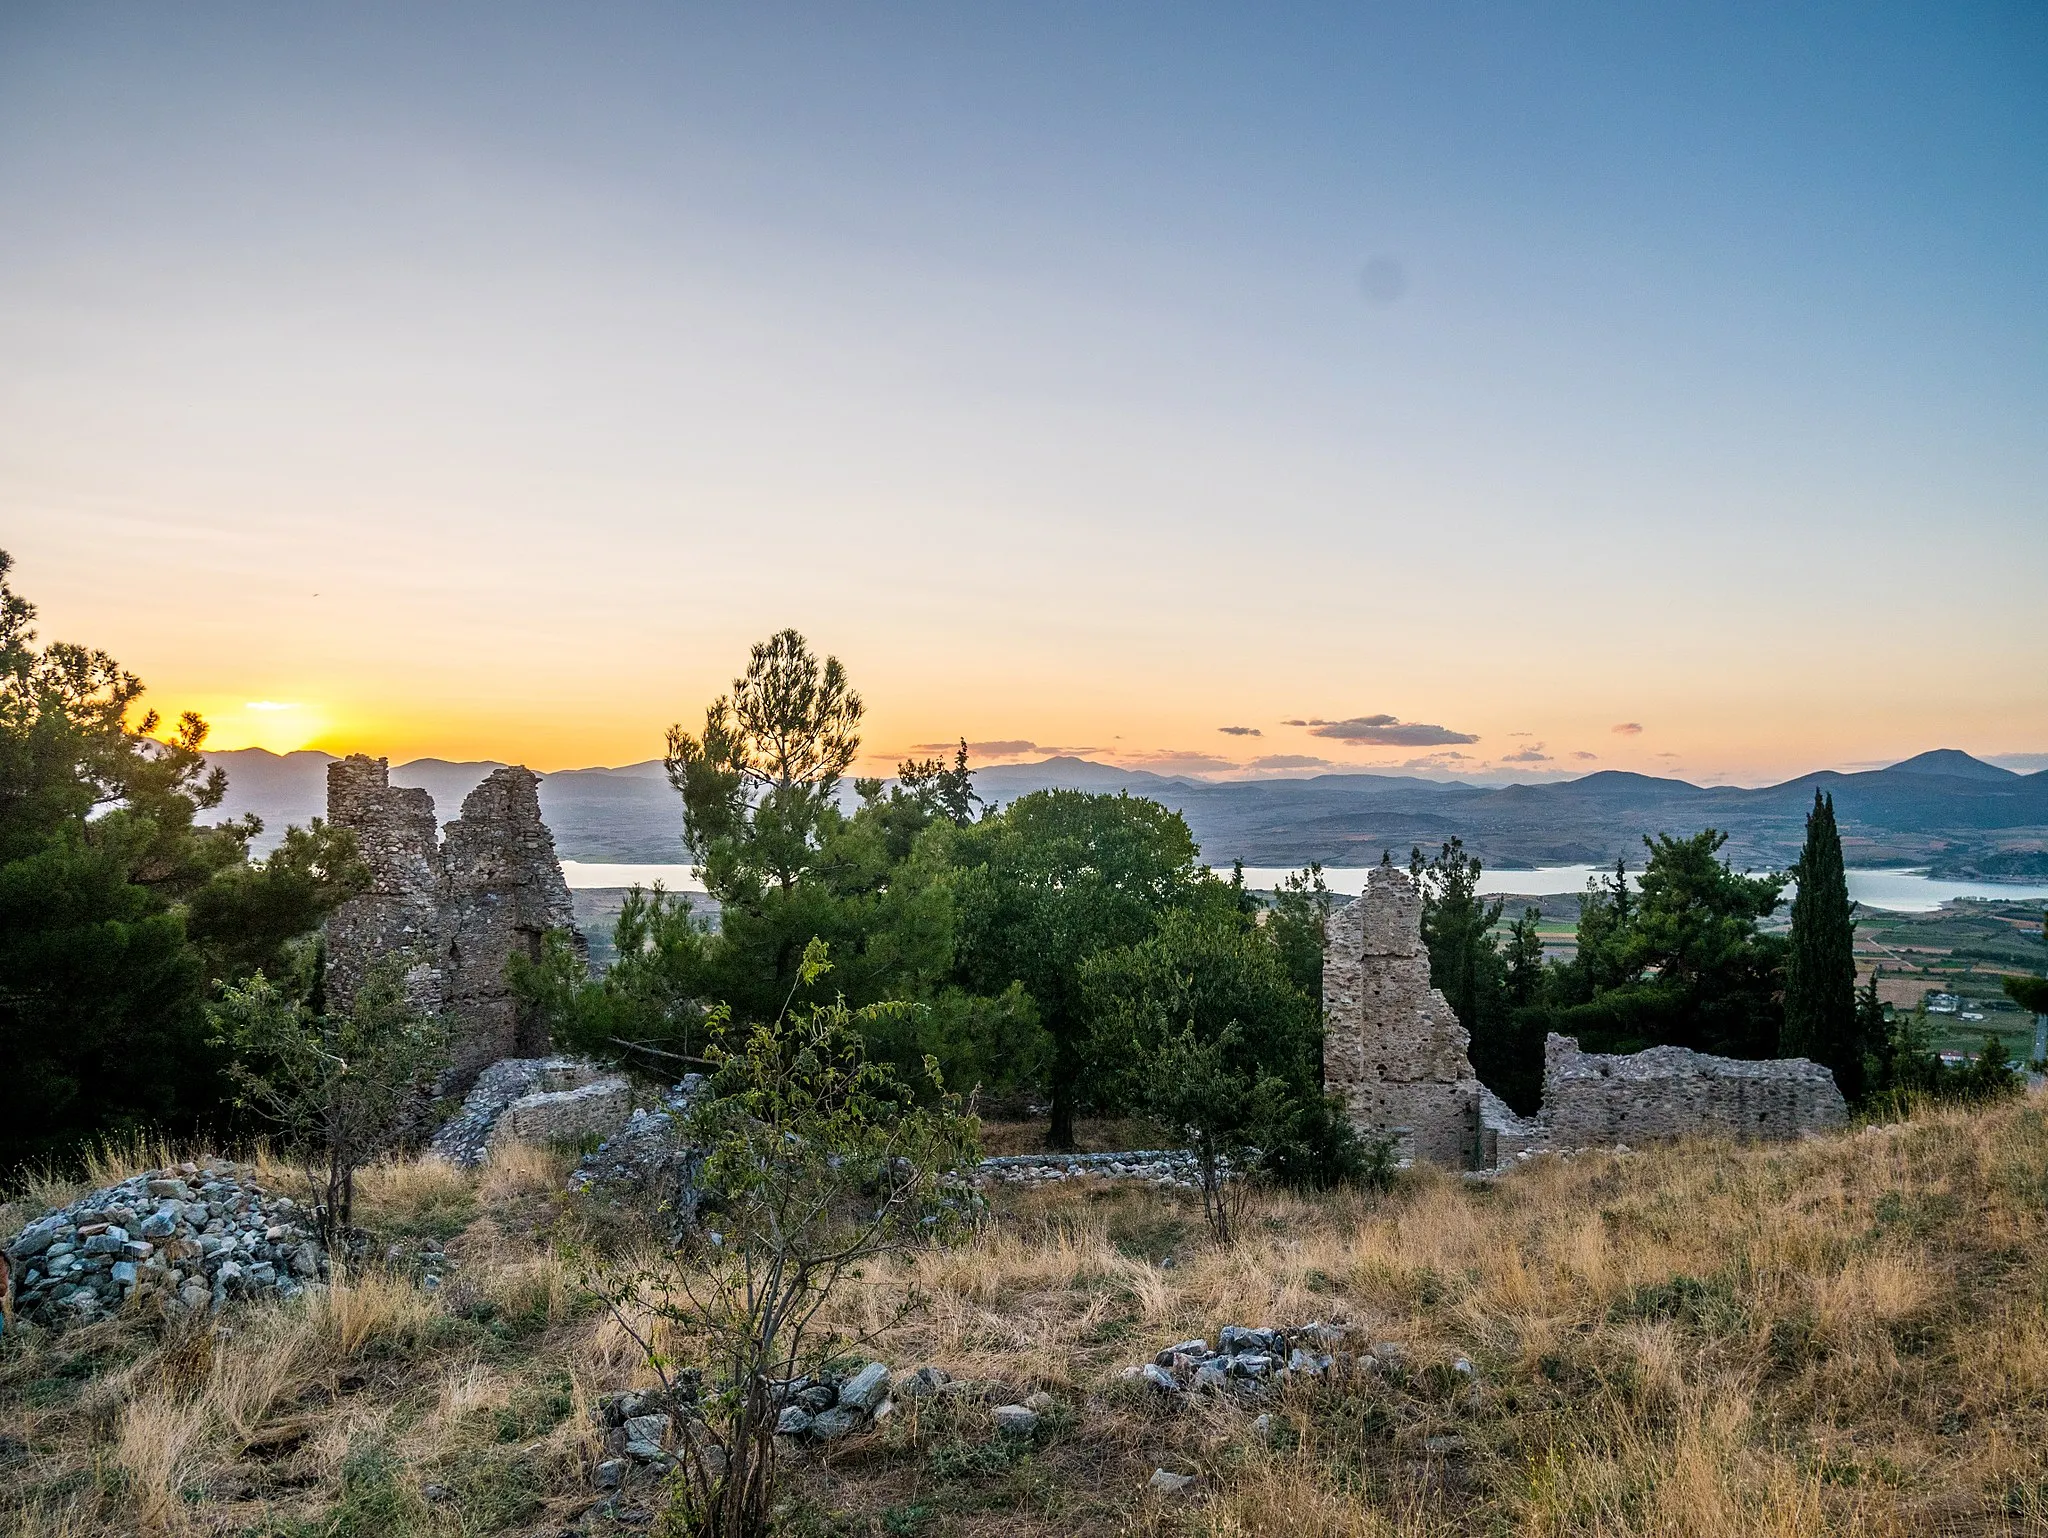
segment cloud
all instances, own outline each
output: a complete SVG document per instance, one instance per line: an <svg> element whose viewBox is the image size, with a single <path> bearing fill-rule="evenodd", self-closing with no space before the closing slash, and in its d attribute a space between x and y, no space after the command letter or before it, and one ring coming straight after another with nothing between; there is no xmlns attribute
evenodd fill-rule
<svg viewBox="0 0 2048 1538"><path fill-rule="evenodd" d="M1257 770L1325 769L1342 767L1333 761L1310 755L1292 754L1273 754L1254 758L1247 767Z"/></svg>
<svg viewBox="0 0 2048 1538"><path fill-rule="evenodd" d="M1582 760L1596 760L1599 756L1594 753L1582 750L1576 750L1572 755L1575 759Z"/></svg>
<svg viewBox="0 0 2048 1538"><path fill-rule="evenodd" d="M1673 751L1662 751L1654 755L1661 758L1676 758L1682 756L1678 753Z"/></svg>
<svg viewBox="0 0 2048 1538"><path fill-rule="evenodd" d="M1514 731L1507 734L1511 737L1531 737L1534 733L1527 731Z"/></svg>
<svg viewBox="0 0 2048 1538"><path fill-rule="evenodd" d="M1640 735L1645 730L1639 722L1624 722L1613 725L1611 731L1615 734L1630 736Z"/></svg>
<svg viewBox="0 0 2048 1538"><path fill-rule="evenodd" d="M1503 763L1540 763L1552 761L1551 756L1543 751L1544 743L1534 743L1513 753L1502 755L1499 761Z"/></svg>
<svg viewBox="0 0 2048 1538"><path fill-rule="evenodd" d="M1258 728L1239 725L1221 726L1217 730L1221 733L1234 736L1259 737L1263 735L1262 730Z"/></svg>
<svg viewBox="0 0 2048 1538"><path fill-rule="evenodd" d="M1335 721L1312 719L1305 723L1313 736L1356 743L1416 747L1472 743L1479 740L1476 734L1460 732L1435 724L1404 722L1386 713Z"/></svg>
<svg viewBox="0 0 2048 1538"><path fill-rule="evenodd" d="M1304 727L1311 724L1308 720L1297 718L1291 718L1282 722L1281 724L1293 727Z"/></svg>
<svg viewBox="0 0 2048 1538"><path fill-rule="evenodd" d="M1470 756L1453 751L1448 751L1413 758L1394 765L1373 765L1375 769L1388 768L1412 771L1450 771L1471 764Z"/></svg>
<svg viewBox="0 0 2048 1538"><path fill-rule="evenodd" d="M1204 774L1236 771L1242 767L1237 761L1197 750L1152 750L1135 752L1120 751L1115 756L1122 765L1165 774Z"/></svg>
<svg viewBox="0 0 2048 1538"><path fill-rule="evenodd" d="M1013 757L1035 752L1051 752L1058 751L1028 740L1010 739L966 743L971 758ZM910 752L953 752L958 746L958 739L945 742L912 744Z"/></svg>

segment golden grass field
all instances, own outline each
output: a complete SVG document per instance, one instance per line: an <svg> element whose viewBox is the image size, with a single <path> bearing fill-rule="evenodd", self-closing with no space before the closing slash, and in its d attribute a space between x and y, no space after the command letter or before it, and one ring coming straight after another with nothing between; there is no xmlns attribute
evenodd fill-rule
<svg viewBox="0 0 2048 1538"><path fill-rule="evenodd" d="M1538 1162L1488 1186L1421 1171L1384 1196L1259 1196L1241 1242L1212 1248L1188 1198L1092 1183L998 1198L991 1222L968 1243L875 1270L835 1302L835 1322L899 1368L932 1361L988 1390L902 1409L871 1432L789 1463L783 1527L793 1534L1146 1534L1257 1538L1496 1533L1775 1538L1814 1534L2048 1533L2048 1111L2032 1099L1978 1111L1930 1110L1900 1123L1774 1148L1705 1143ZM556 1239L633 1245L632 1224L582 1216L559 1195L565 1158L519 1149L474 1176L429 1161L381 1166L363 1181L363 1219L384 1246L443 1239L453 1268L439 1294L421 1291L407 1263L366 1269L322 1296L230 1312L215 1331L134 1315L55 1337L11 1335L0 1350L1 1531L39 1534L223 1534L347 1538L658 1531L659 1492L642 1491L617 1519L593 1511L591 1404L600 1393L653 1380L623 1331L586 1302ZM1275 1403L1275 1437L1254 1439L1246 1411L1212 1403L1169 1414L1119 1376L1162 1345L1228 1323L1291 1324L1344 1320L1406 1347L1408 1370L1294 1391ZM1032 1444L998 1442L986 1407L1040 1389L1055 1401ZM1192 1498L1145 1493L1156 1466L1200 1476ZM1459 1353L1477 1365L1476 1387L1446 1366Z"/></svg>

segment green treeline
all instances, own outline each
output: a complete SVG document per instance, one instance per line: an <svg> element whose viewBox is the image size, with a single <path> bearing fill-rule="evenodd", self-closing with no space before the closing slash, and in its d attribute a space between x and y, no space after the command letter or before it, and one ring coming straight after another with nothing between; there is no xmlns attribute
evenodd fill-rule
<svg viewBox="0 0 2048 1538"><path fill-rule="evenodd" d="M902 763L896 780L843 780L858 755L863 703L840 665L787 630L764 642L696 729L670 728L666 769L685 810L685 846L716 904L715 918L660 890L632 892L616 922L614 965L587 979L560 936L511 978L559 1045L672 1077L704 1057L708 1021L762 1021L843 1002L875 1061L996 1108L1044 1115L1052 1147L1071 1146L1080 1115L1144 1113L1221 1169L1258 1152L1270 1173L1311 1184L1374 1168L1385 1151L1360 1147L1321 1088L1321 935L1333 899L1313 866L1267 898L1208 871L1181 816L1145 799L1044 790L992 809L977 795L967 754ZM204 721L189 714L162 740L139 681L99 650L36 640L33 608L9 589L0 553L0 1057L0 1168L70 1155L82 1139L139 1129L236 1134L234 1093L283 1063L231 1059L252 1042L338 1042L369 1026L325 1013L317 926L368 878L349 837L315 821L254 862L255 819L204 826L225 785L203 762ZM1817 796L1787 937L1764 932L1786 880L1733 872L1716 831L1652 840L1639 884L1620 865L1585 894L1573 960L1545 961L1533 909L1503 927L1501 903L1477 896L1480 867L1455 840L1413 864L1434 977L1469 1030L1478 1074L1518 1110L1537 1106L1544 1035L1559 1030L1593 1050L1628 1051L1663 1042L1746 1058L1796 1052L1827 1062L1852 1098L1945 1087L1921 1023L1892 1016L1854 986L1851 916L1831 803ZM2000 1048L1971 1070L1976 1090L2008 1077ZM822 942L831 970L805 964ZM234 1030L238 1009L266 1027Z"/></svg>
<svg viewBox="0 0 2048 1538"><path fill-rule="evenodd" d="M1306 876L1271 906L1206 870L1182 817L1146 799L1055 790L1026 795L998 811L979 804L963 745L953 759L904 762L894 784L857 779L852 810L842 810L838 788L857 751L862 704L835 658L817 659L794 631L755 648L745 673L707 709L701 733L671 729L667 770L685 805L686 845L720 911L715 925L661 891L631 894L616 926L617 960L601 979L579 983L567 945L553 947L516 979L565 1046L652 1064L690 1061L711 1008L726 1004L741 1018L770 1019L786 1007L823 1004L800 974L807 945L822 939L833 961L826 987L855 1009L890 1000L907 1006L866 1022L869 1052L911 1076L929 1056L948 1086L1016 1107L1042 1102L1053 1147L1070 1147L1082 1112L1167 1111L1158 1080L1186 1032L1214 1050L1245 1117L1304 1180L1343 1173L1351 1154L1348 1136L1321 1096L1320 933L1329 894Z"/></svg>

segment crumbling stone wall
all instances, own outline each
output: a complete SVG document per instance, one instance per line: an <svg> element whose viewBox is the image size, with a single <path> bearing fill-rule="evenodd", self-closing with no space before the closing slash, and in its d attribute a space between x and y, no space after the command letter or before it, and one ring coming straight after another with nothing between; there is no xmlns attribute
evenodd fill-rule
<svg viewBox="0 0 2048 1538"><path fill-rule="evenodd" d="M502 1057L536 1057L547 1050L544 1025L522 1010L505 981L508 962L515 953L536 960L549 929L575 933L569 892L538 804L538 775L517 766L495 770L464 801L461 818L447 826L443 854L446 870L443 924L446 940L444 971L445 1008L463 1026L452 1066L468 1075Z"/></svg>
<svg viewBox="0 0 2048 1538"><path fill-rule="evenodd" d="M327 766L328 822L352 831L372 879L370 890L342 905L326 922L328 1003L344 1009L353 999L370 966L392 952L411 957L417 970L412 980L416 1003L429 1010L440 1009L441 906L445 875L433 802L426 790L388 785L388 761L355 754Z"/></svg>
<svg viewBox="0 0 2048 1538"><path fill-rule="evenodd" d="M538 777L522 766L497 769L469 794L442 842L431 797L423 790L389 785L387 760L354 755L328 766L329 822L353 831L374 879L371 890L343 905L328 921L329 998L346 1006L373 964L394 953L412 958L408 982L416 1002L450 1020L450 1086L465 1088L486 1065L505 1057L535 1057L546 1050L543 1026L522 1009L505 978L512 955L537 956L547 931L563 930L581 957L585 944L573 925L570 895L538 804Z"/></svg>
<svg viewBox="0 0 2048 1538"><path fill-rule="evenodd" d="M1791 1139L1810 1131L1830 1130L1846 1125L1847 1107L1829 1069L1804 1058L1757 1061L1730 1059L1667 1046L1625 1055L1587 1053L1575 1039L1552 1033L1546 1040L1543 1098L1539 1119L1547 1145L1562 1148L1607 1145L1697 1133L1722 1133L1753 1140Z"/></svg>
<svg viewBox="0 0 2048 1538"><path fill-rule="evenodd" d="M1468 1058L1469 1037L1442 993L1431 986L1429 961L1420 936L1420 897L1407 872L1383 865L1371 871L1363 896L1329 916L1324 968L1324 1075L1326 1088L1342 1096L1352 1124L1367 1136L1393 1136L1401 1156L1470 1169L1480 1157L1480 1086Z"/></svg>
<svg viewBox="0 0 2048 1538"><path fill-rule="evenodd" d="M1535 1118L1522 1118L1477 1082L1468 1058L1468 1037L1441 992L1430 985L1429 961L1420 936L1421 898L1407 873L1384 865L1371 871L1364 895L1329 917L1324 968L1325 1087L1343 1097L1352 1125L1366 1136L1394 1136L1401 1155L1458 1168L1493 1169L1529 1153L1643 1141L1704 1131L1757 1140L1784 1139L1846 1125L1847 1108L1829 1069L1805 1059L1738 1061L1666 1046L1627 1056L1585 1053L1573 1039L1553 1034L1547 1039L1542 1105Z"/></svg>

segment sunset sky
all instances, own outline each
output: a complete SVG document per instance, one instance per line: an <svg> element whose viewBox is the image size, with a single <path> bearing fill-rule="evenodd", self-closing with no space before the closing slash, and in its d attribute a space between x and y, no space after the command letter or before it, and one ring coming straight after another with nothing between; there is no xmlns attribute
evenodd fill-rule
<svg viewBox="0 0 2048 1538"><path fill-rule="evenodd" d="M1414 766L1495 780L1617 768L1751 782L1955 746L1984 755L2048 753L2048 6L2002 5L690 6L13 4L0 7L0 539L48 637L104 645L149 682L153 704L207 713L217 744L503 759L552 768L648 759L782 625L843 659L866 698L874 762L964 735L984 759L1062 751L1182 772Z"/></svg>

